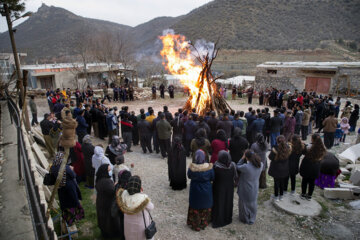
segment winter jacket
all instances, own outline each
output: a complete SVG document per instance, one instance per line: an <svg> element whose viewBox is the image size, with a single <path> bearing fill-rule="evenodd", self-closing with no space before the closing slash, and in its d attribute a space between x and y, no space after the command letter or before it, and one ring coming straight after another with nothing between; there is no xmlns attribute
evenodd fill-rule
<svg viewBox="0 0 360 240"><path fill-rule="evenodd" d="M323 130L324 132L335 133L337 126L338 121L337 120L336 118L330 116L328 117L324 120L322 124L324 125Z"/></svg>
<svg viewBox="0 0 360 240"><path fill-rule="evenodd" d="M157 122L156 126L158 135L158 138L162 140L169 139L170 139L171 135L171 127L170 123L166 120L165 119L161 119L161 120Z"/></svg>
<svg viewBox="0 0 360 240"><path fill-rule="evenodd" d="M144 119L141 119L138 123L137 125L139 133L139 136L151 136L151 126L149 122Z"/></svg>
<svg viewBox="0 0 360 240"><path fill-rule="evenodd" d="M74 119L73 119L71 115L69 115L62 119L62 125L63 129L59 144L63 147L67 148L71 148L75 146L76 142L76 129L78 125L77 121Z"/></svg>
<svg viewBox="0 0 360 240"><path fill-rule="evenodd" d="M309 109L305 109L303 113L302 124L300 125L304 126L308 126L309 125L311 113L310 113Z"/></svg>
<svg viewBox="0 0 360 240"><path fill-rule="evenodd" d="M84 117L80 115L81 116L77 116L76 120L78 123L78 127L77 125L76 132L77 134L82 133L86 133L87 127L88 129L88 124L86 122Z"/></svg>
<svg viewBox="0 0 360 240"><path fill-rule="evenodd" d="M302 123L303 116L303 112L300 110L298 110L295 116L296 121L296 125L301 125Z"/></svg>
<svg viewBox="0 0 360 240"><path fill-rule="evenodd" d="M273 133L280 132L282 127L283 122L281 118L277 116L270 118L270 132Z"/></svg>
<svg viewBox="0 0 360 240"><path fill-rule="evenodd" d="M269 160L271 160L271 161L268 173L271 176L275 178L284 178L288 176L289 174L289 167L288 158L284 159L279 159L278 156L278 147L274 147L269 155Z"/></svg>

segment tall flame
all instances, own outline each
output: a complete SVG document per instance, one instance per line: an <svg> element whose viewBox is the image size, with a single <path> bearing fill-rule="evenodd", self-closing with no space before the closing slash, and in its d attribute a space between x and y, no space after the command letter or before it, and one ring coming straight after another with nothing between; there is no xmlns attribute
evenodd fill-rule
<svg viewBox="0 0 360 240"><path fill-rule="evenodd" d="M163 48L160 53L162 57L167 61L162 63L168 71L173 75L177 75L177 76L182 84L188 87L190 92L191 108L196 108L196 112L203 114L209 103L211 101L209 89L209 85L205 82L200 90L199 82L198 80L203 69L202 66L197 65L190 49L191 46L185 37L186 36L169 33L159 37L162 41L163 45ZM197 106L196 104L198 96L200 96Z"/></svg>

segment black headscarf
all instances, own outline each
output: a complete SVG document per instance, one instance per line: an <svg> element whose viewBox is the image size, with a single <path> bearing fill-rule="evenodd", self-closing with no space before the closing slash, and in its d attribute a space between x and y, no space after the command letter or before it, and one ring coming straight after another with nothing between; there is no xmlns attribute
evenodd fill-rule
<svg viewBox="0 0 360 240"><path fill-rule="evenodd" d="M239 127L235 127L233 137L235 139L240 139L241 135L242 135L242 131Z"/></svg>
<svg viewBox="0 0 360 240"><path fill-rule="evenodd" d="M139 176L131 176L127 184L127 190L130 195L137 194L135 193L140 193L141 189L141 180Z"/></svg>
<svg viewBox="0 0 360 240"><path fill-rule="evenodd" d="M234 183L237 184L238 178L238 172L237 174L236 166L234 162L232 162L230 154L226 151L225 150L221 150L218 155L218 160L215 162L214 167L215 168L229 169L233 169L234 173Z"/></svg>
<svg viewBox="0 0 360 240"><path fill-rule="evenodd" d="M195 140L198 147L204 146L205 144L205 138L206 134L205 129L201 128L197 130L195 134Z"/></svg>
<svg viewBox="0 0 360 240"><path fill-rule="evenodd" d="M225 131L223 129L219 129L216 133L216 139L223 141L225 144L226 148L228 148L228 143Z"/></svg>
<svg viewBox="0 0 360 240"><path fill-rule="evenodd" d="M105 178L110 178L108 168L109 164L102 164L99 168L96 174L96 183L102 179Z"/></svg>
<svg viewBox="0 0 360 240"><path fill-rule="evenodd" d="M131 172L127 170L122 170L124 171L120 171L118 175L118 185L120 188L127 189L127 185L129 180L131 176Z"/></svg>
<svg viewBox="0 0 360 240"><path fill-rule="evenodd" d="M173 151L177 150L181 150L182 146L182 142L181 138L177 137L174 137L174 139L172 147Z"/></svg>

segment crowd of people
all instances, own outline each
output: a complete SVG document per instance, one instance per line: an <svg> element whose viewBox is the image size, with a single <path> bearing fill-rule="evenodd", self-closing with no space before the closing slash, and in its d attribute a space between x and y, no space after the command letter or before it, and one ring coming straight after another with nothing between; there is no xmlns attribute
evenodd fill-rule
<svg viewBox="0 0 360 240"><path fill-rule="evenodd" d="M310 201L316 185L320 187L334 187L336 178L339 173L339 162L333 153L326 151L333 147L337 132L341 133L341 141L346 141L346 135L355 131L357 121L359 117L359 106L348 101L341 109L341 99L318 95L314 92L294 92L269 89L260 92L259 109L248 108L248 112L227 110L219 116L213 111L199 117L195 109L189 110L179 109L173 115L165 105L156 115L152 107L141 109L137 115L126 106L122 107L120 111L115 107L109 108L106 104L107 99L94 99L89 87L86 95L81 97L74 106L70 99L70 93L61 91L55 95L51 92L47 95L58 99L49 101L50 114L44 114L44 119L40 124L49 156L55 159L50 172L57 175L62 161L69 161L58 192L64 221L69 225L84 217L84 212L79 201L81 196L77 183L85 180L87 188L95 188L97 195L96 205L99 229L104 237L119 237L123 239L145 239L145 226L150 226L152 219L150 213L154 207L149 198L142 190L140 176L132 176L132 166L126 166L125 154L131 152L132 145L140 145L143 154L155 153L167 160L169 184L173 190L181 190L187 188L187 179L190 179L189 203L187 223L193 230L198 231L204 229L211 223L214 228L226 226L232 222L234 190L237 186L239 216L239 220L246 224L255 224L257 210L257 198L259 190L267 187L266 174L274 178L274 201L281 201L288 190L288 184L290 179L290 194L296 195L296 178L299 172L302 178L301 183L300 197ZM107 146L91 144L93 137L104 140L107 136ZM186 157L191 157L192 161L188 168L186 162ZM269 107L274 107L272 115ZM337 119L341 112L341 121Z"/></svg>

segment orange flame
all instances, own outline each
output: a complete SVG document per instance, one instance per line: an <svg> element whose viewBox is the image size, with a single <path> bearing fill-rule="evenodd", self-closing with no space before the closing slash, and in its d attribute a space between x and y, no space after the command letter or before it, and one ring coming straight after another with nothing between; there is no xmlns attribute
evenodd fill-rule
<svg viewBox="0 0 360 240"><path fill-rule="evenodd" d="M209 105L211 100L209 90L209 86L205 81L201 89L200 88L198 80L202 71L202 66L197 65L190 49L191 45L189 43L183 35L177 35L169 33L169 34L158 37L162 40L163 48L160 53L162 57L167 60L163 64L170 74L175 75L179 78L181 83L189 88L190 94L191 104L191 108L196 108L196 112L200 114L204 114L204 112ZM197 99L200 94L198 105L196 105ZM214 94L215 88L213 92Z"/></svg>

